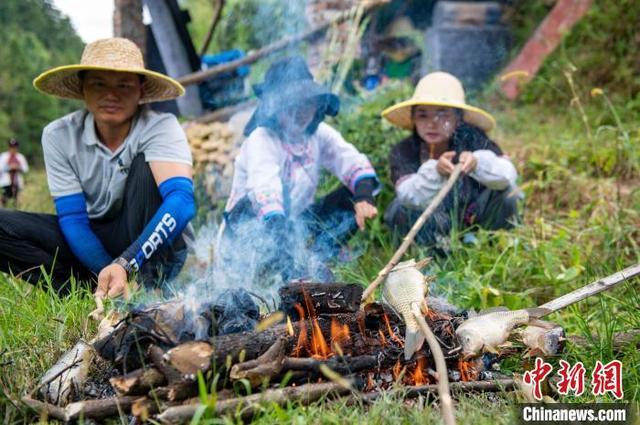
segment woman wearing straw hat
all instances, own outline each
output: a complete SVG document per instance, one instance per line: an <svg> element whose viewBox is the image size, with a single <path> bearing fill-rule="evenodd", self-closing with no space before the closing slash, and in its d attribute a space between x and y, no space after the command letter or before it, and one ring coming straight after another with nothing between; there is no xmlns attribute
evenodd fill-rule
<svg viewBox="0 0 640 425"><path fill-rule="evenodd" d="M453 227L462 228L478 225L489 229L508 228L516 217L516 169L497 145L486 135L495 125L495 119L482 109L466 104L463 86L453 75L442 72L434 72L423 77L417 85L413 97L383 111L382 115L394 125L410 131L412 135L393 147L390 156L391 177L395 187L396 197L385 213L385 222L401 235L405 234L445 183L456 163L461 163L463 176L418 234L417 240L424 245L433 245L445 241Z"/></svg>
<svg viewBox="0 0 640 425"><path fill-rule="evenodd" d="M131 41L119 37L94 42L85 47L80 64L58 67L43 73L34 80L34 86L43 93L63 98L84 100L85 108L65 116L47 125L43 131L42 142L49 189L54 199L57 215L0 210L0 270L17 274L33 283L43 281L40 269L51 273L52 288L59 293L67 293L70 287L67 283L71 277L93 282L97 275L96 297L115 296L127 291L127 281L135 270L145 284L159 284L162 278L171 278L179 271L186 255L186 247L181 235L195 211L192 181L192 160L185 134L174 115L153 112L144 104L176 98L184 93L183 86L168 77L145 69L141 52Z"/></svg>
<svg viewBox="0 0 640 425"><path fill-rule="evenodd" d="M323 122L326 115L335 116L339 109L339 98L324 87L316 83L305 62L301 57L289 57L274 63L266 73L264 83L254 87L260 103L245 129L246 139L235 162L235 170L230 197L225 210L225 228L223 242L234 244L238 249L224 249L225 263L233 269L240 269L245 279L251 271L240 264L251 262L246 248L253 247L259 259L255 264L267 265L281 271L284 279L290 277L296 264L304 268L300 277L324 278L313 271L314 258L319 260L319 270L327 271L322 260L334 259L342 244L359 228L364 229L365 221L377 215L373 197L379 185L375 172L367 158L352 145L345 141L339 132ZM314 199L323 168L338 178L342 184L340 188L314 203ZM309 239L314 242L309 252L304 247Z"/></svg>

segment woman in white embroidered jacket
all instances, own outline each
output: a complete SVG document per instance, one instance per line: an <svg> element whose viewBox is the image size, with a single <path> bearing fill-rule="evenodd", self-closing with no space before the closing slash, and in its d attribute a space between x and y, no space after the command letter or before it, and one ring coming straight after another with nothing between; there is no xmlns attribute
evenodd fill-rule
<svg viewBox="0 0 640 425"><path fill-rule="evenodd" d="M445 242L452 228L462 229L477 225L490 229L507 228L513 224L517 216L517 171L511 162L486 134L495 126L495 119L483 110L466 104L463 86L453 75L442 72L434 72L423 77L418 84L412 98L391 107L383 112L383 117L395 125L413 132L411 136L393 147L390 156L391 178L396 190L396 197L385 213L385 221L399 235L404 235L442 187L457 163L462 164L462 176L440 206L423 227L417 237L419 243L429 246Z"/></svg>
<svg viewBox="0 0 640 425"><path fill-rule="evenodd" d="M254 87L260 103L245 129L246 138L235 161L235 170L230 197L225 209L225 227L223 242L240 242L230 253L231 245L225 245L221 252L228 262L234 263L233 255L240 256L246 261L251 247L258 253L259 263L268 264L272 271L282 272L283 279L300 278L329 279L326 275L320 276L311 269L312 258L294 259L304 250L322 262L335 258L341 247L358 228L364 229L365 221L377 215L373 197L379 185L375 172L367 158L352 145L346 142L338 131L322 121L326 115L335 116L339 109L339 99L328 90L315 82L304 60L299 57L290 57L276 62L267 70L264 83ZM314 203L322 169L336 176L343 186ZM301 244L310 246L308 250L301 248Z"/></svg>

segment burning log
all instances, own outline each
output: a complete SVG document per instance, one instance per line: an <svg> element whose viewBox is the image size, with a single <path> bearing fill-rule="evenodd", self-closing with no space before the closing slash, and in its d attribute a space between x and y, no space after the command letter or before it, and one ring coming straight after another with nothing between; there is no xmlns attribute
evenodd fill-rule
<svg viewBox="0 0 640 425"><path fill-rule="evenodd" d="M242 406L241 415L243 420L249 420L259 408L261 403L265 403L283 405L289 402L297 402L305 406L326 396L339 396L350 392L351 391L336 383L321 383L319 384L308 384L295 387L267 390L261 393L248 396L229 399L218 402L212 410L215 412L216 416L224 415L238 411ZM168 409L155 418L163 424L176 424L188 422L200 407L200 405L191 405L187 406L177 406Z"/></svg>
<svg viewBox="0 0 640 425"><path fill-rule="evenodd" d="M142 395L146 394L152 389L160 386L166 383L165 376L155 368L146 368L144 369L140 369L123 376L111 378L109 381L118 394L119 395Z"/></svg>
<svg viewBox="0 0 640 425"><path fill-rule="evenodd" d="M280 288L279 293L281 300L281 309L289 316L293 319L300 319L297 311L294 305L301 305L305 311L306 318L313 314L322 315L344 313L353 313L359 310L363 289L361 286L356 284L341 284L319 283L295 282ZM308 312L307 303L313 308L314 312Z"/></svg>

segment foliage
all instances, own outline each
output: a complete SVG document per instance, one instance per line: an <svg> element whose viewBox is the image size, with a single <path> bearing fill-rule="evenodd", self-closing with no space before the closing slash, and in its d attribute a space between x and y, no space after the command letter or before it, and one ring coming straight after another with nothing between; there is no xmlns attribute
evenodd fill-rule
<svg viewBox="0 0 640 425"><path fill-rule="evenodd" d="M209 54L231 49L242 49L246 51L262 47L287 35L293 35L306 29L306 19L304 15L305 1L291 0L226 0L222 15L208 49ZM214 8L212 0L186 0L182 2L190 12L192 19L189 29L197 49L199 51L212 20Z"/></svg>
<svg viewBox="0 0 640 425"><path fill-rule="evenodd" d="M53 7L49 0L5 0L0 3L0 49L0 146L4 147L5 140L15 136L21 143L21 150L32 158L39 150L41 130L49 122L75 107L75 103L62 101L39 93L32 87L31 82L38 74L49 68L78 61L83 44L73 29L69 20Z"/></svg>
<svg viewBox="0 0 640 425"><path fill-rule="evenodd" d="M623 0L619 1L594 1L590 9L585 16L566 36L559 49L547 58L538 75L527 88L525 102L541 100L548 104L570 101L571 97L566 95L568 84L564 76L565 70L571 66L576 68L575 80L580 87L579 95L586 96L593 87L601 87L614 94L617 102L623 99L627 103L624 107L630 115L640 111L640 64L637 53L640 47L640 40L637 29L637 20L640 15L640 3L634 0ZM513 25L520 40L530 36L533 26L538 24L553 4L545 2L515 2L516 9L513 19Z"/></svg>

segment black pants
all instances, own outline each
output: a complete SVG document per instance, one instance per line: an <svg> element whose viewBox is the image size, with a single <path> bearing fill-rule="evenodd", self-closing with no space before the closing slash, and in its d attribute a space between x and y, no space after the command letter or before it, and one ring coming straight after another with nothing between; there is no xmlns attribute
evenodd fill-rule
<svg viewBox="0 0 640 425"><path fill-rule="evenodd" d="M83 266L73 254L66 242L58 224L58 219L56 215L0 209L0 271L10 272L34 284L43 280L43 273L51 278L51 282L55 291L62 295L69 292L68 280L72 277L85 284L95 287L95 275ZM90 225L110 256L116 259L132 242L136 240L161 204L162 200L149 166L145 161L143 155L138 155L131 165L127 179L123 203L117 214L110 218L90 220ZM183 239L179 237L174 241L173 245L162 248L154 254L150 261L144 264L139 273L139 280L146 285L158 285L165 279L173 278L179 271L186 256L186 247Z"/></svg>
<svg viewBox="0 0 640 425"><path fill-rule="evenodd" d="M18 196L19 190L17 184L10 184L12 185L2 187L1 206L4 207L8 204L9 200L13 199L15 204L17 205Z"/></svg>
<svg viewBox="0 0 640 425"><path fill-rule="evenodd" d="M478 190L476 183L470 181L471 177L464 177L453 188L423 226L416 236L416 242L425 246L436 246L440 237L447 237L454 227L460 230L476 225L491 230L511 228L517 220L517 196L507 190L497 191L482 187ZM404 237L408 232L423 211L404 207L396 197L385 212L385 222L392 230L395 236Z"/></svg>
<svg viewBox="0 0 640 425"><path fill-rule="evenodd" d="M230 275L241 274L244 279L269 281L265 274L279 274L284 281L299 278L307 278L319 281L324 281L333 278L325 263L335 260L341 249L355 233L357 229L354 213L353 194L343 186L319 200L297 217L287 217L287 227L279 230L280 234L270 234L265 224L258 220L249 199L245 197L237 203L233 209L225 215L225 232L223 236L219 254Z"/></svg>

